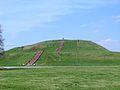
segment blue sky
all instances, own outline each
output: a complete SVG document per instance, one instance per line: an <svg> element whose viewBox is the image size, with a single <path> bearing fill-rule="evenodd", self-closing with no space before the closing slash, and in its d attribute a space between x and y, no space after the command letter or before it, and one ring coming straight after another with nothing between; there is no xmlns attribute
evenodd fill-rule
<svg viewBox="0 0 120 90"><path fill-rule="evenodd" d="M119 33L120 27L120 0L0 0L1 1L0 6L0 23L2 24L2 28L4 31L3 36L4 34L5 42L5 49L7 50L11 48L35 43L47 40L58 39L60 39L64 37L66 39L75 39L90 40L95 42L103 46L112 51L120 51L120 36L119 38L120 31Z"/></svg>

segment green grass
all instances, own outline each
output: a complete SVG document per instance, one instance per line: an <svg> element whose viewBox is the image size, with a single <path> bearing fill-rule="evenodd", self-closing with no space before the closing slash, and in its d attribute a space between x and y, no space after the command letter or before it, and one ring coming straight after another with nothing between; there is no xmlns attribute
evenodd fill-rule
<svg viewBox="0 0 120 90"><path fill-rule="evenodd" d="M24 64L33 57L36 51L43 50L45 49L45 51L42 56L36 63L36 65L40 65L57 66L73 66L78 65L82 66L87 65L85 66L92 65L98 65L102 66L111 65L120 65L120 53L118 52L112 52L99 45L98 45L95 43L90 41L78 40L65 40L65 45L60 54L59 56L56 52L56 50L59 46L60 42L60 40L50 40L52 41L47 41L38 43L33 45L25 46L20 47L16 48L6 51L6 53L4 57L2 58L0 58L0 66L18 66Z"/></svg>
<svg viewBox="0 0 120 90"><path fill-rule="evenodd" d="M120 90L120 53L118 52L112 52L99 45L95 43L90 41L76 40L65 40L65 45L60 54L59 56L56 52L56 50L59 46L60 40L50 40L52 41L47 41L39 43L32 45L19 47L6 51L5 56L1 58L0 59L0 66L19 66L23 64L33 57L36 51L42 50L46 49L42 56L36 63L36 65L41 66L62 66L60 67L43 68L35 69L0 69L0 90ZM61 67L63 66L70 66L68 67ZM101 66L99 67L94 67L96 66ZM107 66L108 67L103 67L103 66ZM119 67L114 67L114 66L118 66ZM82 67L79 66L84 66Z"/></svg>
<svg viewBox="0 0 120 90"><path fill-rule="evenodd" d="M75 66L77 67L60 67L50 68L32 69L5 69L7 70L1 69L0 72L0 90L120 90L120 67L79 67Z"/></svg>

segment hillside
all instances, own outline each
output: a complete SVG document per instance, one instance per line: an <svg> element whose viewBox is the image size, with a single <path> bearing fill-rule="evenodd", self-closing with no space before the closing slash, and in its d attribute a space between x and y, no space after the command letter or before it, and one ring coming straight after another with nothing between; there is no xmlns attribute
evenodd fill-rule
<svg viewBox="0 0 120 90"><path fill-rule="evenodd" d="M39 51L44 50L44 52L40 59L36 62L36 65L55 65L59 66L74 65L120 65L120 53L115 52L111 52L103 47L95 43L90 41L78 40L64 40L64 45L60 51L59 54L56 51L56 49L60 46L61 40L52 40L50 41L46 41L42 42L32 45L25 46L14 48L10 50L6 51L6 53L4 57L0 59L0 65L3 66L21 65L23 65L24 64L34 56L35 52Z"/></svg>

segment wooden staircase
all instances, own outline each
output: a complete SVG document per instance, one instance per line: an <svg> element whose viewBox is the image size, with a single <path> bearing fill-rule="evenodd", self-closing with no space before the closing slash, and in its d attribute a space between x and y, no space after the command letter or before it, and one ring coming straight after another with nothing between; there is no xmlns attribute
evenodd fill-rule
<svg viewBox="0 0 120 90"><path fill-rule="evenodd" d="M31 60L27 61L25 65L29 66L34 65L37 61L42 55L44 51L43 49L43 51L39 51L35 53L35 54Z"/></svg>
<svg viewBox="0 0 120 90"><path fill-rule="evenodd" d="M61 51L64 47L64 37L61 41L59 46L56 50L57 54L60 54Z"/></svg>

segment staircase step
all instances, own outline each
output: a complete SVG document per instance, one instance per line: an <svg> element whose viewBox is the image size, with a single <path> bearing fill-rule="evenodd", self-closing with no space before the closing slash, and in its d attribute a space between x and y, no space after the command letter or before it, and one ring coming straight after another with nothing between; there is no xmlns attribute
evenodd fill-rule
<svg viewBox="0 0 120 90"><path fill-rule="evenodd" d="M37 60L41 57L44 51L45 50L36 52L32 59L28 61L25 65L29 66L35 64Z"/></svg>

